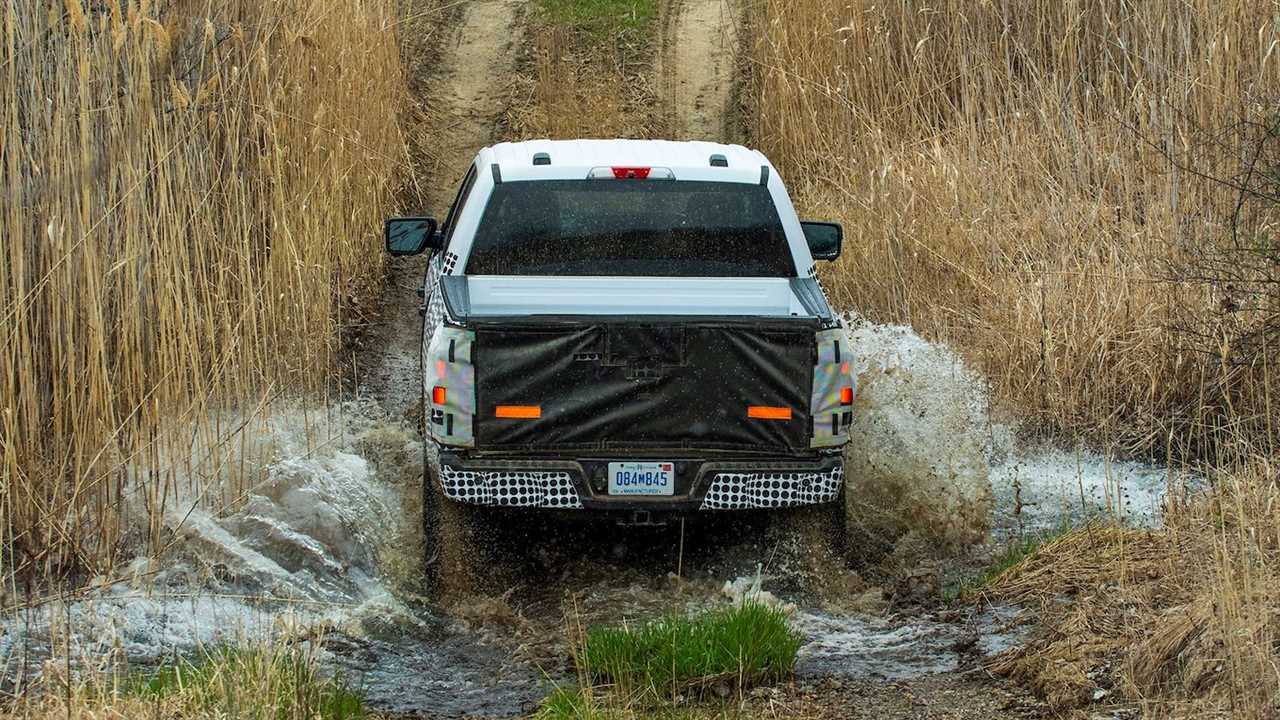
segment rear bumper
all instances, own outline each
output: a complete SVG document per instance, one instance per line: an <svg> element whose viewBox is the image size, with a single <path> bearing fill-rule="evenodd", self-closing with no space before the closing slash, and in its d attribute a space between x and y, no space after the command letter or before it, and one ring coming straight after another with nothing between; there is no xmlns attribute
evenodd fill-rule
<svg viewBox="0 0 1280 720"><path fill-rule="evenodd" d="M440 454L440 480L445 495L458 502L477 505L606 511L661 511L773 509L820 504L836 500L844 479L843 459L839 454L800 459L743 458L739 459L707 459L668 457L676 466L675 494L668 496L610 496L607 491L606 469L611 458L556 460L516 458L475 458L444 450Z"/></svg>

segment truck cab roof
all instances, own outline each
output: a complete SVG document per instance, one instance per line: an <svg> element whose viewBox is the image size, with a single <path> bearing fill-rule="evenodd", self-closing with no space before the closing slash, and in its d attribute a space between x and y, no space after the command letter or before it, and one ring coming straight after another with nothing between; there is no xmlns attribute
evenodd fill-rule
<svg viewBox="0 0 1280 720"><path fill-rule="evenodd" d="M481 167L496 168L502 181L566 179L583 179L592 169L615 167L643 167L669 169L677 180L694 180L751 183L761 183L763 173L772 172L772 166L762 153L739 145L694 141L639 140L619 139L546 140L499 143L481 150L477 160Z"/></svg>
<svg viewBox="0 0 1280 720"><path fill-rule="evenodd" d="M832 318L816 280L814 264L802 227L780 177L763 154L740 145L652 140L534 140L499 144L479 150L444 228L446 245L438 265L451 317L455 319L528 315L698 315Z"/></svg>

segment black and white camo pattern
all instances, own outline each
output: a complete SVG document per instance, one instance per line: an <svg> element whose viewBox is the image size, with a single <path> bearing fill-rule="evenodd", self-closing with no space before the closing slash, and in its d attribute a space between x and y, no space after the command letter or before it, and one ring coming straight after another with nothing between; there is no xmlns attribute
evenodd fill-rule
<svg viewBox="0 0 1280 720"><path fill-rule="evenodd" d="M828 472L770 472L748 473L719 473L715 475L701 505L701 510L722 510L784 508L816 504L834 501L837 497L843 480L843 466L838 466Z"/></svg>
<svg viewBox="0 0 1280 720"><path fill-rule="evenodd" d="M422 379L423 408L430 408L430 391L427 369L429 365L428 350L432 339L439 328L443 325L446 309L442 295L439 291L440 279L442 275L441 269L440 254L435 254L429 262L423 284L425 303L424 325L422 345L420 350L423 370Z"/></svg>
<svg viewBox="0 0 1280 720"><path fill-rule="evenodd" d="M446 465L440 468L440 477L445 495L456 502L489 506L576 509L582 508L581 500L567 472L547 471L470 471L456 470Z"/></svg>
<svg viewBox="0 0 1280 720"><path fill-rule="evenodd" d="M426 303L426 308L424 340L424 351L434 333L443 323L446 309L442 294L439 289L442 272L440 255L436 254L429 263L424 283Z"/></svg>
<svg viewBox="0 0 1280 720"><path fill-rule="evenodd" d="M429 414L431 385L428 380L428 348L435 333L444 324L445 306L439 287L441 272L440 255L436 254L428 263L427 270L423 285L426 307L422 347L421 346L423 407ZM425 459L428 466L438 478L441 467L439 461L439 449L434 441L427 437ZM429 418L424 418L424 422L429 422Z"/></svg>

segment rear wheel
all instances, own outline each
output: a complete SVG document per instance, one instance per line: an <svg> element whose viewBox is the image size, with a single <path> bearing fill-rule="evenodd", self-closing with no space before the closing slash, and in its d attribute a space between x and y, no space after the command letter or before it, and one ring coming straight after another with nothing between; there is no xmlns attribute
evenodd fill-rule
<svg viewBox="0 0 1280 720"><path fill-rule="evenodd" d="M459 597L474 594L482 588L484 576L482 571L485 566L485 521L476 508L458 503L445 496L439 477L437 465L429 460L424 464L423 512L424 536L427 542L426 562L424 570L428 587L438 598Z"/></svg>
<svg viewBox="0 0 1280 720"><path fill-rule="evenodd" d="M770 525L772 555L770 575L787 577L794 589L822 596L833 588L842 587L849 567L847 551L847 518L843 486L835 500L827 503L778 511Z"/></svg>

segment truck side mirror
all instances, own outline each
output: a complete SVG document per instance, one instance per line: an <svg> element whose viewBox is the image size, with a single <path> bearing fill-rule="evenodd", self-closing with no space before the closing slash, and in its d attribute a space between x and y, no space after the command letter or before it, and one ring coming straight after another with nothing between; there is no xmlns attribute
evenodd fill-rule
<svg viewBox="0 0 1280 720"><path fill-rule="evenodd" d="M386 221L384 231L386 251L393 256L411 256L420 254L428 249L440 250L443 243L442 238L437 231L436 219L421 217L417 218L391 218Z"/></svg>
<svg viewBox="0 0 1280 720"><path fill-rule="evenodd" d="M801 225L812 256L815 260L823 260L832 261L838 258L841 252L843 232L842 227L839 223L810 221L803 221Z"/></svg>

